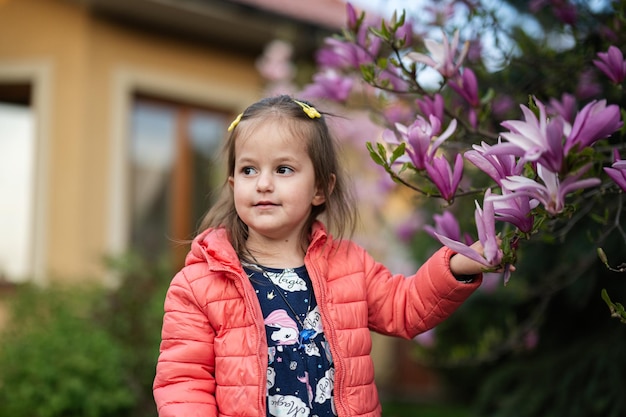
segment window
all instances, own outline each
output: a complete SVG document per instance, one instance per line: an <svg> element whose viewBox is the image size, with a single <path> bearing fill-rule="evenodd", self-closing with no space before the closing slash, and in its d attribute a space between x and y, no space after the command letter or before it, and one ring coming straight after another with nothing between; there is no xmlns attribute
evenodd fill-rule
<svg viewBox="0 0 626 417"><path fill-rule="evenodd" d="M27 84L0 84L0 231L0 280L15 282L26 281L35 272L32 270L35 181L35 160L36 156L34 127L35 119L30 103L31 87Z"/></svg>
<svg viewBox="0 0 626 417"><path fill-rule="evenodd" d="M214 190L220 183L216 155L219 151L229 118L227 114L200 107L140 96L133 100L130 142L130 179L131 247L149 259L169 255L177 263L182 262L188 247L184 243L192 238L203 215L211 204Z"/></svg>

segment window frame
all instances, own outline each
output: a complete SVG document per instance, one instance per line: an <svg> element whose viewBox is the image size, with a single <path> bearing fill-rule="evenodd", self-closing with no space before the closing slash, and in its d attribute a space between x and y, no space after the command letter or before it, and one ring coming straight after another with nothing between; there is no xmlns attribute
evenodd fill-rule
<svg viewBox="0 0 626 417"><path fill-rule="evenodd" d="M9 62L5 61L0 64L0 82L10 84L29 84L31 93L30 98L30 107L33 113L34 127L33 133L34 147L34 153L33 194L32 230L29 243L32 260L28 273L32 282L39 284L45 284L47 280L47 232L49 204L47 193L50 168L50 133L52 129L53 112L52 103L53 68L51 63L47 61L19 61Z"/></svg>
<svg viewBox="0 0 626 417"><path fill-rule="evenodd" d="M158 97L163 100L170 100L174 102L191 103L228 114L235 114L257 98L242 86L229 85L220 79L209 80L178 76L174 74L158 73L144 70L127 68L119 68L113 72L112 83L110 150L107 233L106 249L108 254L114 256L123 254L128 251L131 239L131 207L129 199L130 177L128 158L128 145L133 105L136 96ZM115 272L109 272L105 278L107 284L116 285L119 281Z"/></svg>

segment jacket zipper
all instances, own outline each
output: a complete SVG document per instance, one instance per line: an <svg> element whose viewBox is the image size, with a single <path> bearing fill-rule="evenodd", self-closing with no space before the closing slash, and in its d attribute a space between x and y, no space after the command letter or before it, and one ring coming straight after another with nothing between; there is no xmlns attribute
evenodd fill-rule
<svg viewBox="0 0 626 417"><path fill-rule="evenodd" d="M348 409L343 400L343 388L345 375L343 357L338 354L336 346L336 330L332 322L328 318L328 311L326 301L325 286L322 282L323 280L315 262L309 257L309 265L305 265L314 272L312 281L315 295L318 300L318 306L320 307L322 320L325 333L329 328L331 337L327 338L335 366L335 383L334 388L335 392L334 399L338 412L338 416L350 416ZM339 412L340 408L343 412ZM307 263L305 257L305 264Z"/></svg>

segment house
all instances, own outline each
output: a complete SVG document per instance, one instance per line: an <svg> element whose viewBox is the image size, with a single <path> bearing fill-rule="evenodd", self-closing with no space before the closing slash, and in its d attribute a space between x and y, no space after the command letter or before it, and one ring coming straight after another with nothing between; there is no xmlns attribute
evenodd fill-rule
<svg viewBox="0 0 626 417"><path fill-rule="evenodd" d="M2 215L0 222L0 277L9 281L85 280L103 277L103 255L117 255L135 247L150 255L176 251L177 241L189 239L210 201L210 192L222 182L214 160L223 134L232 118L263 93L263 81L254 65L266 45L276 38L293 44L295 60L312 62L313 53L324 37L338 30L345 21L345 4L339 0L322 0L301 8L302 2L289 0L0 0L0 187Z"/></svg>
<svg viewBox="0 0 626 417"><path fill-rule="evenodd" d="M294 61L310 63L323 38L338 31L346 19L345 4L340 0L228 0L0 0L0 282L47 282L113 281L105 267L103 255L117 256L131 249L153 257L168 255L180 263L186 249L181 243L192 237L199 219L211 203L212 193L224 180L216 157L225 129L236 114L263 94L264 82L254 65L268 43L279 38L293 45ZM388 342L378 338L382 378L394 378L387 367L394 353Z"/></svg>

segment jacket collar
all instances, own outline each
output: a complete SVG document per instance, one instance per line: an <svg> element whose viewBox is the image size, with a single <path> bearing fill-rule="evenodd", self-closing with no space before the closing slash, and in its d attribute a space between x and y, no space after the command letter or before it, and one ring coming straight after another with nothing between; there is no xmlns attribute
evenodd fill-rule
<svg viewBox="0 0 626 417"><path fill-rule="evenodd" d="M185 265L191 265L197 263L206 263L212 268L226 269L230 270L239 271L243 270L238 256L228 238L225 228L209 228L198 235L192 242L191 249L186 258ZM307 251L316 250L324 245L328 240L329 236L325 227L322 222L316 221L313 225L311 230L309 247Z"/></svg>

